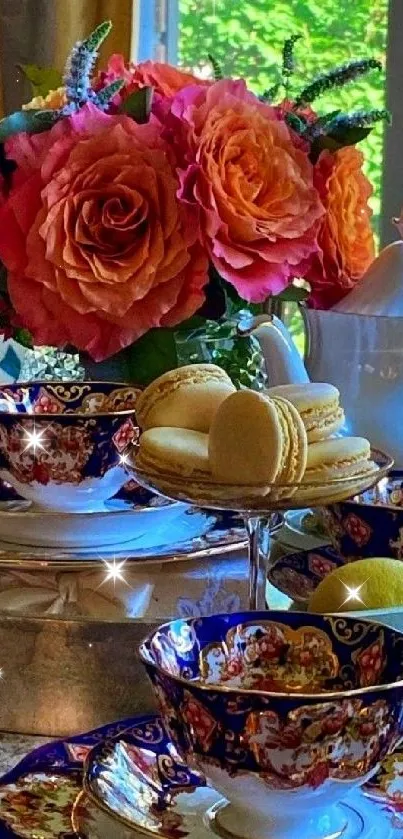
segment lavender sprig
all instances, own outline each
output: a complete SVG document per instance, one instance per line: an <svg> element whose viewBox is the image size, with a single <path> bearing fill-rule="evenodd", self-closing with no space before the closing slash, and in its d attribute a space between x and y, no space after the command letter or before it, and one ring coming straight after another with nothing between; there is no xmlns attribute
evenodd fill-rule
<svg viewBox="0 0 403 839"><path fill-rule="evenodd" d="M67 63L64 77L64 81L68 103L70 110L77 110L83 106L89 99L93 101L96 95L92 89L91 84L91 76L98 54L99 49L103 42L109 34L112 28L112 21L106 21L99 25L88 38L76 44L72 51Z"/></svg>
<svg viewBox="0 0 403 839"><path fill-rule="evenodd" d="M208 58L212 66L214 78L215 81L219 81L223 79L224 75L220 64L217 60L212 54L208 54Z"/></svg>
<svg viewBox="0 0 403 839"><path fill-rule="evenodd" d="M296 100L296 106L306 105L311 103L317 98L332 89L344 86L373 69L382 70L382 64L377 60L371 58L350 62L326 73L320 75L311 83L302 90Z"/></svg>
<svg viewBox="0 0 403 839"><path fill-rule="evenodd" d="M110 102L117 93L124 87L125 83L124 79L117 79L104 87L104 88L95 93L92 99L93 103L101 110L107 110Z"/></svg>
<svg viewBox="0 0 403 839"><path fill-rule="evenodd" d="M282 77L286 95L288 94L289 82L290 78L294 73L296 64L294 54L294 46L297 41L301 39L301 34L295 34L286 40L283 47L282 60Z"/></svg>
<svg viewBox="0 0 403 839"><path fill-rule="evenodd" d="M385 121L389 124L391 123L391 117L389 112L385 109L374 109L372 110L360 110L347 114L339 114L327 123L326 129L327 134L341 133L347 129L372 127L376 122Z"/></svg>
<svg viewBox="0 0 403 839"><path fill-rule="evenodd" d="M277 80L277 82L273 84L270 88L266 89L259 97L260 101L270 103L274 102L278 95L281 86L281 82Z"/></svg>

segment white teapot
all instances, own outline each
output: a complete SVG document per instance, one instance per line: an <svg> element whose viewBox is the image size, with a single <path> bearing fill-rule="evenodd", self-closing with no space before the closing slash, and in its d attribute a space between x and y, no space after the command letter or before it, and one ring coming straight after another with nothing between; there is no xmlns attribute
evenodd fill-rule
<svg viewBox="0 0 403 839"><path fill-rule="evenodd" d="M339 389L346 416L345 433L366 436L375 447L381 448L394 457L396 468L403 468L403 242L397 242L382 251L365 276L350 294L332 310L323 311L301 307L306 331L305 361L302 361L290 334L277 318L256 319L254 328L264 355L270 385L312 380L332 383Z"/></svg>

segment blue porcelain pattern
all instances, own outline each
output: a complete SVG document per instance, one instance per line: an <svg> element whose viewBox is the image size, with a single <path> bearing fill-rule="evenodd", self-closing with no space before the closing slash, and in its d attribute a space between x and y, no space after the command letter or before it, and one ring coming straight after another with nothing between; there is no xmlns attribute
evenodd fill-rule
<svg viewBox="0 0 403 839"><path fill-rule="evenodd" d="M109 469L119 464L120 456L128 444L134 440L138 434L135 417L135 403L139 390L131 387L99 383L38 383L30 385L7 385L0 388L0 468L9 472L11 478L22 484L37 482L43 485L53 482L60 483L68 482L77 484L87 478L104 476ZM36 447L29 446L30 436L34 431L40 442Z"/></svg>
<svg viewBox="0 0 403 839"><path fill-rule="evenodd" d="M403 472L395 472L377 486L357 498L330 505L321 511L322 519L334 547L346 562L376 556L403 559Z"/></svg>
<svg viewBox="0 0 403 839"><path fill-rule="evenodd" d="M113 743L118 747L122 744L119 753L138 768L138 777L142 775L145 784L149 787L150 776L155 767L155 784L161 791L161 796L167 804L174 791L191 790L204 783L204 779L197 773L182 764L166 736L161 720L154 715L136 717L99 728L91 732L48 744L33 751L14 768L0 779L0 839L30 839L42 837L49 839L81 839L83 834L72 829L73 811L77 810L77 815L82 815L84 823L90 825L91 836L98 835L97 827L98 819L95 807L85 800L76 809L76 799L81 788L84 764L94 747L104 754L106 747L104 742ZM108 830L102 837L109 839Z"/></svg>
<svg viewBox="0 0 403 839"><path fill-rule="evenodd" d="M171 779L172 745L167 741L164 753L152 746L146 750L133 747L123 739L96 746L91 753L87 762L84 777L84 787L92 802L123 826L131 827L136 832L144 830L163 839L208 839L212 834L211 812L215 814L213 831L221 835L226 835L220 830L219 813L229 807L214 789L205 787L203 778L192 788L192 779L189 768L179 762ZM396 795L390 800L381 800L381 807L355 792L339 806L340 815L344 816L345 828L342 832L343 839L398 839L403 822L399 816L399 801ZM165 780L169 776L164 797L161 797L160 766ZM329 837L324 816L324 829L309 834L317 839L325 834ZM373 798L377 801L378 785L376 778ZM269 828L267 835L272 839L278 835ZM249 822L253 820L253 809L252 805ZM247 836L251 833L247 830L239 835ZM188 794L176 797L181 791ZM83 819L84 828L89 820Z"/></svg>
<svg viewBox="0 0 403 839"><path fill-rule="evenodd" d="M279 557L268 570L268 579L271 584L300 605L308 602L309 598L323 579L331 572L345 564L344 561L334 549L327 547L322 547L314 550L297 552Z"/></svg>
<svg viewBox="0 0 403 839"><path fill-rule="evenodd" d="M363 778L392 750L403 731L403 683L392 686L403 677L403 635L388 628L351 618L276 612L259 612L216 616L188 621L176 620L156 630L141 648L141 655L153 685L167 731L182 756L188 760L196 756L198 765L221 767L231 776L240 772L251 772L263 777L268 789L277 790L320 787L328 779L346 782ZM388 683L392 685L389 690L381 687Z"/></svg>
<svg viewBox="0 0 403 839"><path fill-rule="evenodd" d="M15 767L1 777L0 782L1 786L10 784L18 780L21 776L33 773L46 772L50 774L55 771L61 774L69 774L82 770L84 762L92 749L97 745L106 741L124 737L125 742L140 747L152 746L152 748L166 747L167 738L160 719L154 714L137 716L99 727L89 732L82 733L63 739L52 741L35 749L18 763Z"/></svg>
<svg viewBox="0 0 403 839"><path fill-rule="evenodd" d="M146 810L147 822L160 824L159 834L173 839L190 835L176 807L167 806L177 792L186 791L191 813L195 811L198 820L203 817L203 797L201 805L192 795L192 790L204 790L204 778L182 763L164 730L160 718L150 715L137 717L98 728L91 732L48 744L36 749L0 779L0 836L4 839L21 839L33 835L51 837L55 839L79 839L81 832L72 832L71 823L72 809L82 783L83 763L87 763L86 786L97 792L103 783L102 792L108 784L108 796L103 796L104 802L112 805L114 794L119 799L116 811L121 813L127 800L130 806L131 817L138 820L140 814L136 807L141 780L148 793ZM391 826L396 823L396 837L402 825L399 815L399 800L394 796L385 796L380 778L385 775L386 765L367 787L368 794L380 799L380 806L368 812L369 820L376 819L378 832L371 833L371 839L379 836L392 837ZM96 810L84 799L76 809L78 817L82 812L83 836L87 835L85 828L89 827L90 835L98 835ZM353 804L353 808L364 809L364 801ZM153 807L151 800L160 802ZM108 831L101 835L107 839Z"/></svg>

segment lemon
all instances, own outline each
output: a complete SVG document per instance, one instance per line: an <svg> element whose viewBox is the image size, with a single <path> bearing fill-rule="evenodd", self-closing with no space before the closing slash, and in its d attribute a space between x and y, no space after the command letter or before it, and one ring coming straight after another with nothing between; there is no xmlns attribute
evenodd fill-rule
<svg viewBox="0 0 403 839"><path fill-rule="evenodd" d="M323 579L310 598L308 611L319 613L367 610L399 606L403 606L403 561L387 558L367 558L343 566L333 571Z"/></svg>

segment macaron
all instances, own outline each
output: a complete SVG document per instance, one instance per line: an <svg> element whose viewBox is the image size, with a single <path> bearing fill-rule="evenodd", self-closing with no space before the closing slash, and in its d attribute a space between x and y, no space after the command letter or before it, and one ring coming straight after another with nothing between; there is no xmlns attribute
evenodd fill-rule
<svg viewBox="0 0 403 839"><path fill-rule="evenodd" d="M365 438L357 437L340 437L313 443L308 446L307 463L302 483L326 483L336 479L349 478L360 475L368 471L375 470L376 466L371 459L370 443Z"/></svg>
<svg viewBox="0 0 403 839"><path fill-rule="evenodd" d="M218 409L211 427L209 437L209 455L211 471L215 480L228 485L261 486L265 492L268 485L275 482L282 483L292 483L301 479L305 469L307 453L307 442L305 429L302 420L293 405L282 398L270 399L266 396L252 391L245 390L236 392L227 398Z"/></svg>
<svg viewBox="0 0 403 839"><path fill-rule="evenodd" d="M208 479L212 480L209 463L208 448L208 435L192 430L167 427L156 427L146 431L140 436L139 449L136 459L136 466L150 475L179 477L183 479Z"/></svg>
<svg viewBox="0 0 403 839"><path fill-rule="evenodd" d="M146 430L156 427L174 427L208 433L213 419L220 405L235 389L228 375L220 367L210 364L196 364L186 366L167 372L152 382L141 394L136 404L136 417L141 429Z"/></svg>
<svg viewBox="0 0 403 839"><path fill-rule="evenodd" d="M345 420L344 412L340 404L340 394L337 388L329 383L315 383L279 385L268 389L267 393L270 397L279 396L288 400L296 407L304 423L309 443L328 438L342 428Z"/></svg>

